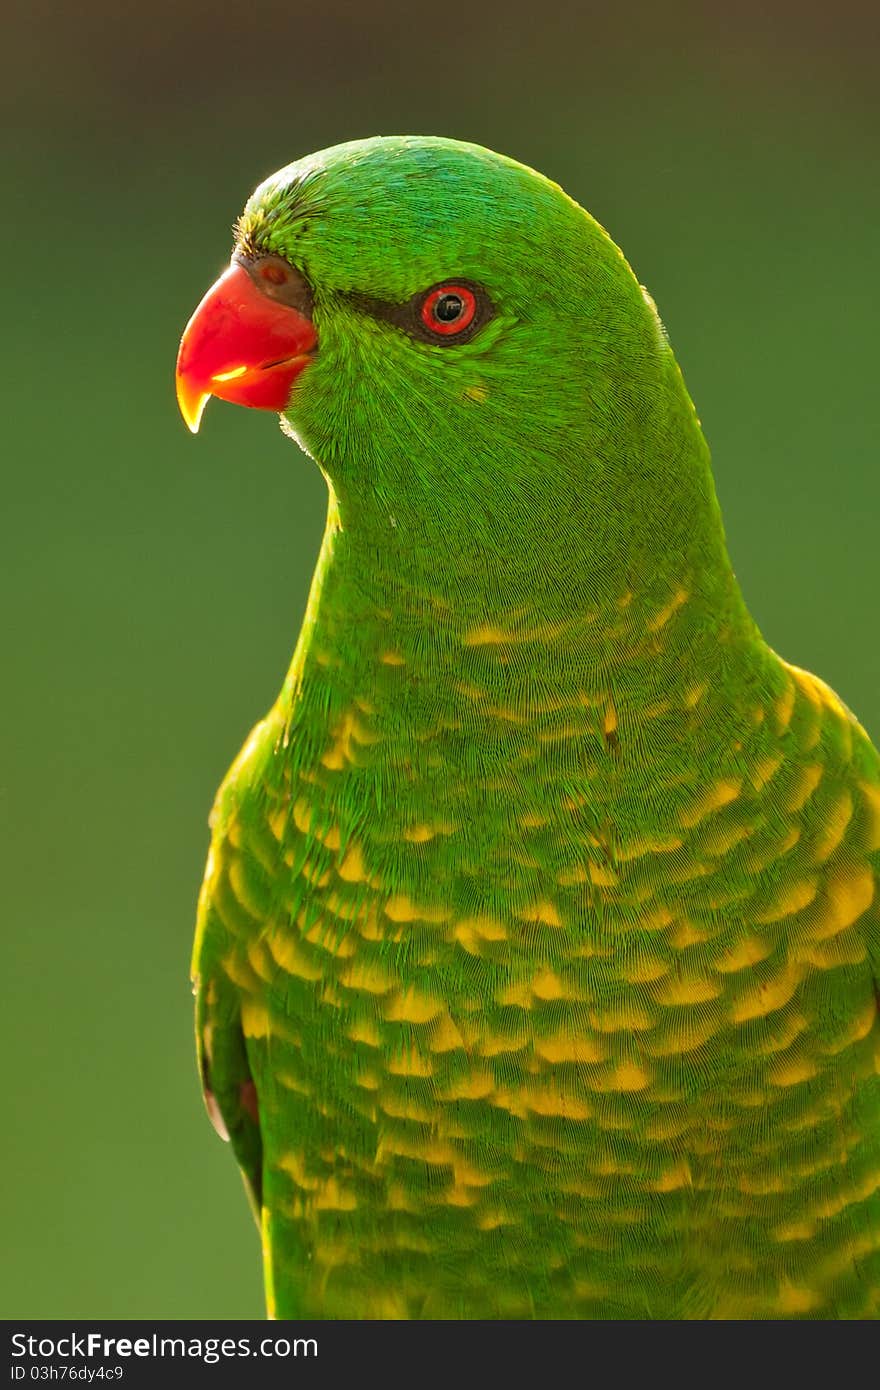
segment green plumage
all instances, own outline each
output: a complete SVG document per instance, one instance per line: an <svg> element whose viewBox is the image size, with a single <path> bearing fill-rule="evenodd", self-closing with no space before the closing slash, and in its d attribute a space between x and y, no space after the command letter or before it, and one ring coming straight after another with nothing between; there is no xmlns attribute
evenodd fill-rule
<svg viewBox="0 0 880 1390"><path fill-rule="evenodd" d="M296 384L282 424L318 462L330 483L330 517L305 623L282 695L236 761L217 798L194 957L203 1073L261 1213L269 1310L277 1316L384 1318L877 1317L880 1303L880 1030L877 1019L880 768L867 735L827 687L769 650L744 607L726 552L706 446L655 309L612 242L584 211L541 175L477 147L430 139L375 139L329 150L282 170L255 192L239 224L240 248L283 256L312 286L318 351ZM426 343L381 312L447 280L484 286L495 313L468 342Z"/></svg>

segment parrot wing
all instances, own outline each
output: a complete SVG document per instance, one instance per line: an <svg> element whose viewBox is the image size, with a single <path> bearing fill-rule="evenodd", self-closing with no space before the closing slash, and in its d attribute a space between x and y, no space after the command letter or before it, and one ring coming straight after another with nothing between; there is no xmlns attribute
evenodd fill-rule
<svg viewBox="0 0 880 1390"><path fill-rule="evenodd" d="M196 1000L196 1035L199 1066L205 1103L212 1122L219 1135L230 1143L240 1166L253 1213L259 1219L262 1191L262 1142L255 1084L251 1075L240 1011L240 1000L218 973L194 971L194 989ZM204 931L199 934L200 942L210 940L215 922L209 909Z"/></svg>
<svg viewBox="0 0 880 1390"><path fill-rule="evenodd" d="M256 726L219 790L210 818L212 841L200 898L191 973L196 1002L196 1039L200 1072L207 1111L218 1134L232 1144L255 1216L259 1220L262 1197L263 1144L258 1096L248 1057L247 1038L255 1033L255 1020L244 1017L249 1007L253 1011L260 981L240 978L241 965L234 967L239 928L246 932L256 924L243 921L228 879L243 810L242 799L259 779L254 777L254 763L265 751L265 739L272 741L277 733L266 719Z"/></svg>

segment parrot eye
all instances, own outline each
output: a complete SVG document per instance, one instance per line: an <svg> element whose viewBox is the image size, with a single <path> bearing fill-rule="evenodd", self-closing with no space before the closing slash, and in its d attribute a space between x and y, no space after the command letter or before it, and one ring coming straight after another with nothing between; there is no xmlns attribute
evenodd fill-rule
<svg viewBox="0 0 880 1390"><path fill-rule="evenodd" d="M359 309L377 319L386 321L401 329L418 341L437 347L451 347L472 340L495 314L495 308L486 290L477 282L458 279L437 284L417 293L403 304L365 294L350 292L348 297Z"/></svg>
<svg viewBox="0 0 880 1390"><path fill-rule="evenodd" d="M439 285L428 291L421 304L420 314L422 322L431 332L445 336L461 333L472 324L477 313L477 299L473 290L461 283Z"/></svg>

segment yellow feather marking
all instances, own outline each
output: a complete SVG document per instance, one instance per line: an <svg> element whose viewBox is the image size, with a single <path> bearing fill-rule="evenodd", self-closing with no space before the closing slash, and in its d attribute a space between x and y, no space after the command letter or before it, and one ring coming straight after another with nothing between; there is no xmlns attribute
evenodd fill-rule
<svg viewBox="0 0 880 1390"><path fill-rule="evenodd" d="M648 1190L659 1192L671 1192L686 1187L693 1187L693 1179L691 1169L687 1160L683 1158L663 1172L659 1178L647 1184Z"/></svg>
<svg viewBox="0 0 880 1390"><path fill-rule="evenodd" d="M355 1210L357 1206L357 1200L355 1194L351 1191L341 1187L335 1177L332 1176L320 1185L312 1201L313 1210L325 1210L348 1211Z"/></svg>
<svg viewBox="0 0 880 1390"><path fill-rule="evenodd" d="M829 939L801 949L801 956L810 964L821 970L834 969L844 965L861 964L867 957L867 948L854 931L846 930Z"/></svg>
<svg viewBox="0 0 880 1390"><path fill-rule="evenodd" d="M522 983L507 984L495 992L495 1003L511 1005L518 1009L531 1009L532 1001L531 988Z"/></svg>
<svg viewBox="0 0 880 1390"><path fill-rule="evenodd" d="M420 1206L414 1202L412 1198L401 1183L389 1183L387 1190L386 1205L388 1210L392 1211L407 1212L413 1214L419 1214L421 1210Z"/></svg>
<svg viewBox="0 0 880 1390"><path fill-rule="evenodd" d="M526 1086L519 1093L520 1102L527 1111L547 1117L562 1117L571 1120L586 1120L593 1116L593 1107L582 1097L576 1096L569 1091L548 1084L537 1086Z"/></svg>
<svg viewBox="0 0 880 1390"><path fill-rule="evenodd" d="M455 1024L448 1012L444 1012L432 1030L430 1038L430 1050L435 1053L444 1053L464 1048L465 1044L460 1031Z"/></svg>
<svg viewBox="0 0 880 1390"><path fill-rule="evenodd" d="M636 1032L649 1030L654 1024L654 1018L643 1005L634 1000L625 1000L619 1003L603 1009L591 1010L589 1015L591 1025L597 1032Z"/></svg>
<svg viewBox="0 0 880 1390"><path fill-rule="evenodd" d="M678 1138L685 1134L698 1123L690 1114L677 1114L673 1112L661 1112L646 1125L644 1133L647 1139L660 1142Z"/></svg>
<svg viewBox="0 0 880 1390"><path fill-rule="evenodd" d="M671 599L647 624L648 631L657 632L667 624L674 614L688 599L689 593L686 589L679 587Z"/></svg>
<svg viewBox="0 0 880 1390"><path fill-rule="evenodd" d="M661 1005L674 1006L704 1003L716 998L723 992L720 985L704 977L694 976L673 976L659 985L651 992L654 1000Z"/></svg>
<svg viewBox="0 0 880 1390"><path fill-rule="evenodd" d="M305 931L306 913L304 909L297 918L298 923L303 930L304 940L341 959L347 959L354 955L357 949L356 941L350 932L338 928L333 924L329 924L324 920L317 920Z"/></svg>
<svg viewBox="0 0 880 1390"><path fill-rule="evenodd" d="M712 969L723 974L734 973L747 968L764 960L772 953L773 946L760 936L749 936L729 947L725 948L711 962Z"/></svg>
<svg viewBox="0 0 880 1390"><path fill-rule="evenodd" d="M291 1150L281 1156L273 1166L287 1173L298 1187L305 1191L316 1191L320 1186L321 1182L320 1178L310 1175L307 1171L304 1152Z"/></svg>
<svg viewBox="0 0 880 1390"><path fill-rule="evenodd" d="M428 1023L439 1017L444 1011L443 1001L414 988L410 987L388 1002L383 1009L383 1015L389 1021L422 1024Z"/></svg>
<svg viewBox="0 0 880 1390"><path fill-rule="evenodd" d="M855 922L870 906L874 898L875 888L875 878L870 866L864 863L853 866L842 865L829 876L815 914L811 921L808 936L811 941L828 940Z"/></svg>
<svg viewBox="0 0 880 1390"><path fill-rule="evenodd" d="M562 920L554 904L547 900L541 900L526 908L518 914L519 919L525 921L539 923L558 928L562 926Z"/></svg>
<svg viewBox="0 0 880 1390"><path fill-rule="evenodd" d="M880 1169L872 1173L868 1173L859 1181L850 1186L848 1190L822 1202L813 1209L810 1215L818 1219L829 1219L836 1216L848 1206L865 1201L880 1189Z"/></svg>
<svg viewBox="0 0 880 1390"><path fill-rule="evenodd" d="M680 837L673 835L659 835L633 840L620 846L617 850L616 855L617 862L624 863L648 854L665 853L673 851L682 847L685 841Z"/></svg>
<svg viewBox="0 0 880 1390"><path fill-rule="evenodd" d="M488 1096L495 1088L495 1080L493 1074L487 1070L475 1070L459 1078L440 1093L441 1099L447 1101L470 1100L480 1100Z"/></svg>
<svg viewBox="0 0 880 1390"><path fill-rule="evenodd" d="M433 1123L437 1117L437 1112L409 1095L398 1096L392 1095L380 1098L379 1104L382 1111L393 1118L408 1120L420 1123Z"/></svg>
<svg viewBox="0 0 880 1390"><path fill-rule="evenodd" d="M781 750L761 758L756 764L750 776L751 785L756 790L761 790L771 779L781 766L785 756Z"/></svg>
<svg viewBox="0 0 880 1390"><path fill-rule="evenodd" d="M867 839L864 848L870 852L880 848L880 787L861 781L858 786L862 796Z"/></svg>
<svg viewBox="0 0 880 1390"><path fill-rule="evenodd" d="M476 1205L479 1199L477 1194L465 1188L454 1186L445 1190L441 1199L449 1205L464 1208Z"/></svg>
<svg viewBox="0 0 880 1390"><path fill-rule="evenodd" d="M495 918L485 916L464 919L454 925L453 936L471 955L479 955L481 942L506 940L507 934L504 925Z"/></svg>
<svg viewBox="0 0 880 1390"><path fill-rule="evenodd" d="M781 1087L789 1087L814 1078L818 1073L818 1067L809 1057L779 1062L775 1067L770 1069L767 1080L773 1085Z"/></svg>
<svg viewBox="0 0 880 1390"><path fill-rule="evenodd" d="M246 961L233 950L221 960L221 967L229 979L241 990L256 995L261 989L261 980Z"/></svg>
<svg viewBox="0 0 880 1390"><path fill-rule="evenodd" d="M607 702L603 718L603 730L604 734L609 735L617 730L618 726L618 718L616 709L612 699L609 695Z"/></svg>
<svg viewBox="0 0 880 1390"><path fill-rule="evenodd" d="M762 1055L771 1055L788 1049L795 1038L807 1030L810 1025L804 1015L798 1011L787 1010L783 1017L780 1024L772 1036L756 1044L756 1051Z"/></svg>
<svg viewBox="0 0 880 1390"><path fill-rule="evenodd" d="M343 859L337 866L336 873L345 881L354 883L369 882L368 875L364 863L361 849L358 844L352 843L348 847Z"/></svg>
<svg viewBox="0 0 880 1390"><path fill-rule="evenodd" d="M777 1242L787 1242L812 1239L816 1232L816 1223L808 1220L798 1220L787 1223L783 1223L772 1230L772 1235Z"/></svg>
<svg viewBox="0 0 880 1390"><path fill-rule="evenodd" d="M380 736L366 729L353 710L348 710L333 728L333 743L321 759L321 764L331 770L341 770L350 765L354 765L356 760L351 746L353 742L362 746L380 742Z"/></svg>
<svg viewBox="0 0 880 1390"><path fill-rule="evenodd" d="M569 632L572 626L570 622L540 624L536 627L515 632L506 631L495 624L482 624L466 633L462 639L463 645L468 647L502 645L520 645L536 642L548 643L555 640ZM582 614L579 621L584 623L590 620L587 614Z"/></svg>
<svg viewBox="0 0 880 1390"><path fill-rule="evenodd" d="M518 822L520 826L526 829L538 829L546 827L550 823L549 819L546 815L536 812L532 812L519 817Z"/></svg>
<svg viewBox="0 0 880 1390"><path fill-rule="evenodd" d="M381 663L391 666L401 666L406 664L403 656L395 650L386 650L381 655L380 659Z"/></svg>
<svg viewBox="0 0 880 1390"><path fill-rule="evenodd" d="M794 1184L788 1183L780 1174L755 1174L742 1174L739 1179L737 1185L740 1191L748 1195L766 1196L783 1194L791 1190Z"/></svg>
<svg viewBox="0 0 880 1390"><path fill-rule="evenodd" d="M874 1027L877 1017L877 1001L872 990L861 1009L848 1022L845 1030L832 1042L820 1044L820 1050L827 1055L837 1055L848 1047L868 1036Z"/></svg>
<svg viewBox="0 0 880 1390"><path fill-rule="evenodd" d="M808 764L802 769L797 781L785 803L785 808L790 812L796 812L800 810L815 790L822 778L824 769L819 763Z"/></svg>
<svg viewBox="0 0 880 1390"><path fill-rule="evenodd" d="M708 688L708 682L701 682L688 688L685 692L683 701L685 708L693 709L700 702L707 692Z"/></svg>
<svg viewBox="0 0 880 1390"><path fill-rule="evenodd" d="M548 968L536 974L531 983L531 993L537 998L545 1001L567 999L573 999L577 997L567 987L553 971Z"/></svg>
<svg viewBox="0 0 880 1390"><path fill-rule="evenodd" d="M388 932L380 926L377 913L375 907L371 906L361 916L361 920L358 927L359 934L366 940L373 942L382 942L388 940L400 940L402 935L399 929L394 932ZM325 907L330 905L325 899Z"/></svg>
<svg viewBox="0 0 880 1390"><path fill-rule="evenodd" d="M795 704L796 690L794 682L787 677L784 691L774 704L774 713L777 733L782 734L788 727Z"/></svg>
<svg viewBox="0 0 880 1390"><path fill-rule="evenodd" d="M606 1047L596 1038L584 1036L573 1036L561 1033L534 1042L534 1050L543 1059L552 1063L595 1063L602 1062L608 1053Z"/></svg>
<svg viewBox="0 0 880 1390"><path fill-rule="evenodd" d="M322 831L313 827L313 810L304 796L300 796L293 804L292 812L293 822L298 830L331 849L338 849L342 842L342 836L337 825ZM275 838L280 841L288 822L288 810L286 806L270 817L270 825Z"/></svg>
<svg viewBox="0 0 880 1390"><path fill-rule="evenodd" d="M764 1016L783 1007L790 1001L801 982L805 972L805 967L798 963L789 963L774 978L745 990L735 1002L730 1012L730 1016L733 1022L740 1023Z"/></svg>
<svg viewBox="0 0 880 1390"><path fill-rule="evenodd" d="M273 1075L280 1085L286 1089L307 1097L311 1098L313 1094L311 1087L300 1078L281 1068L275 1068Z"/></svg>
<svg viewBox="0 0 880 1390"><path fill-rule="evenodd" d="M520 1051L528 1044L528 1034L517 1035L503 1034L487 1034L480 1040L479 1051L482 1056L491 1057L506 1053L513 1054Z"/></svg>
<svg viewBox="0 0 880 1390"><path fill-rule="evenodd" d="M427 1137L406 1135L399 1132L388 1132L383 1134L378 1145L376 1157L378 1163L384 1163L388 1155L395 1155L416 1160L436 1166L450 1166L456 1161L457 1155L452 1145L444 1141Z"/></svg>
<svg viewBox="0 0 880 1390"><path fill-rule="evenodd" d="M682 917L668 937L669 944L678 950L683 950L693 945L702 944L711 938L712 930L708 927L702 927L686 918Z"/></svg>
<svg viewBox="0 0 880 1390"><path fill-rule="evenodd" d="M740 778L725 778L717 781L705 789L684 809L678 814L678 822L684 829L691 829L713 812L735 800L740 794L742 783Z"/></svg>
<svg viewBox="0 0 880 1390"><path fill-rule="evenodd" d="M383 909L386 916L391 920L397 922L404 922L423 921L431 923L440 923L448 920L452 912L447 908L440 907L434 908L416 905L406 895L398 894L389 898Z"/></svg>
<svg viewBox="0 0 880 1390"><path fill-rule="evenodd" d="M653 983L669 973L669 965L664 961L655 957L646 956L635 960L631 963L623 966L620 972L622 979L631 984L640 984Z"/></svg>
<svg viewBox="0 0 880 1390"><path fill-rule="evenodd" d="M758 876L770 865L786 854L799 840L801 833L799 826L792 826L781 839L776 840L762 849L758 848L751 851L748 855L744 865L752 876Z"/></svg>
<svg viewBox="0 0 880 1390"><path fill-rule="evenodd" d="M233 893L238 902L255 921L260 921L264 913L264 905L250 893L244 868L243 861L236 855L228 865L228 880Z"/></svg>
<svg viewBox="0 0 880 1390"><path fill-rule="evenodd" d="M649 932L660 930L669 925L673 922L673 913L665 906L661 905L651 909L640 916L638 920L638 926L643 930Z"/></svg>
<svg viewBox="0 0 880 1390"><path fill-rule="evenodd" d="M271 1029L269 1013L265 1005L259 1001L249 996L244 996L241 1001L241 1025L244 1036L252 1038L270 1037Z"/></svg>
<svg viewBox="0 0 880 1390"><path fill-rule="evenodd" d="M266 948L261 940L254 939L247 946L247 956L249 964L257 976L265 983L270 983L275 977L275 972L270 962Z"/></svg>
<svg viewBox="0 0 880 1390"><path fill-rule="evenodd" d="M669 700L663 700L642 706L640 710L640 717L644 720L659 718L669 713L673 706Z"/></svg>
<svg viewBox="0 0 880 1390"><path fill-rule="evenodd" d="M339 975L339 983L348 989L378 996L388 993L398 982L397 976L386 964L378 960L353 960Z"/></svg>
<svg viewBox="0 0 880 1390"><path fill-rule="evenodd" d="M556 880L559 885L566 887L584 883L589 881L586 869L579 865L570 870L560 871L556 876Z"/></svg>
<svg viewBox="0 0 880 1390"><path fill-rule="evenodd" d="M769 906L762 912L754 915L755 923L764 924L780 921L801 911L815 899L819 888L819 878L811 874L809 877L784 885L778 889Z"/></svg>
<svg viewBox="0 0 880 1390"><path fill-rule="evenodd" d="M625 1093L632 1093L644 1090L649 1086L652 1078L650 1073L643 1065L630 1061L621 1061L611 1071L590 1083L592 1089L604 1092L610 1091Z"/></svg>
<svg viewBox="0 0 880 1390"><path fill-rule="evenodd" d="M391 1075L429 1077L434 1074L434 1066L430 1059L419 1052L414 1044L409 1050L390 1059L387 1063L387 1070Z"/></svg>
<svg viewBox="0 0 880 1390"><path fill-rule="evenodd" d="M497 626L489 624L482 624L468 631L463 638L463 645L470 647L474 646L507 644L512 640L510 635Z"/></svg>
<svg viewBox="0 0 880 1390"><path fill-rule="evenodd" d="M778 1312L796 1314L810 1312L821 1306L823 1302L822 1297L811 1289L784 1282L780 1285L775 1307Z"/></svg>
<svg viewBox="0 0 880 1390"><path fill-rule="evenodd" d="M599 1177L610 1177L631 1176L635 1174L636 1168L632 1161L623 1159L616 1154L606 1153L589 1165L591 1171Z"/></svg>
<svg viewBox="0 0 880 1390"><path fill-rule="evenodd" d="M289 824L291 812L289 803L285 802L267 815L267 823L275 839L281 842L285 836Z"/></svg>
<svg viewBox="0 0 880 1390"><path fill-rule="evenodd" d="M615 886L618 882L618 878L614 871L609 868L593 862L589 862L587 866L590 880L595 886Z"/></svg>
<svg viewBox="0 0 880 1390"><path fill-rule="evenodd" d="M642 1045L650 1055L656 1057L684 1055L702 1046L720 1030L720 1021L714 1017L699 1019L689 1015L673 1019L660 1030L651 1034Z"/></svg>
<svg viewBox="0 0 880 1390"><path fill-rule="evenodd" d="M699 844L700 852L708 855L719 856L723 855L752 834L753 826L729 826L717 825L707 829L700 837Z"/></svg>
<svg viewBox="0 0 880 1390"><path fill-rule="evenodd" d="M383 1039L376 1024L370 1019L363 1018L355 1021L347 1031L347 1036L356 1043L360 1043L373 1048L380 1048L383 1044Z"/></svg>
<svg viewBox="0 0 880 1390"><path fill-rule="evenodd" d="M463 393L464 397L477 403L482 403L488 398L489 392L487 386L480 384L474 384L465 388Z"/></svg>
<svg viewBox="0 0 880 1390"><path fill-rule="evenodd" d="M331 878L331 874L330 870L321 871L313 864L307 860L302 863L300 872L305 879L316 887L326 887Z"/></svg>
<svg viewBox="0 0 880 1390"><path fill-rule="evenodd" d="M788 668L802 692L806 697L811 707L812 724L801 733L801 748L805 751L811 750L817 743L821 734L822 722L823 700L818 679L810 673L789 664Z"/></svg>
<svg viewBox="0 0 880 1390"><path fill-rule="evenodd" d="M494 1209L485 1212L476 1218L477 1229L484 1231L488 1231L496 1229L502 1226L516 1224L514 1219L506 1211Z"/></svg>
<svg viewBox="0 0 880 1390"><path fill-rule="evenodd" d="M813 862L818 865L824 863L838 847L842 840L853 813L854 805L851 793L844 788L837 796L832 806L826 809L824 825L816 835L813 850Z"/></svg>
<svg viewBox="0 0 880 1390"><path fill-rule="evenodd" d="M413 843L424 843L429 841L435 837L436 832L431 826L424 824L420 824L408 828L403 833L403 838L407 841Z"/></svg>

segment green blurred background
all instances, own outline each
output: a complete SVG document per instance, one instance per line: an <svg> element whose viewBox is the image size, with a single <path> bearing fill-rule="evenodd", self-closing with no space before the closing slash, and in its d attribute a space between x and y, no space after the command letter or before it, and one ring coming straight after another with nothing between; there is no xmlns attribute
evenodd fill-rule
<svg viewBox="0 0 880 1390"><path fill-rule="evenodd" d="M878 635L877 287L880 282L876 5L785 3L603 5L456 0L425 6L398 0L261 0L227 11L204 0L85 0L79 5L31 1L4 21L2 140L4 168L2 592L7 612L0 779L6 1042L0 1313L7 1317L234 1317L262 1315L258 1244L233 1161L202 1113L192 1052L188 957L212 793L250 726L273 700L292 650L322 529L325 491L318 473L279 432L274 417L214 403L196 440L176 415L172 378L177 339L190 310L228 258L230 224L255 183L283 162L346 138L399 131L443 133L483 142L541 168L587 206L611 232L656 297L711 444L734 562L765 635L788 658L821 672L880 736L880 641Z"/></svg>

